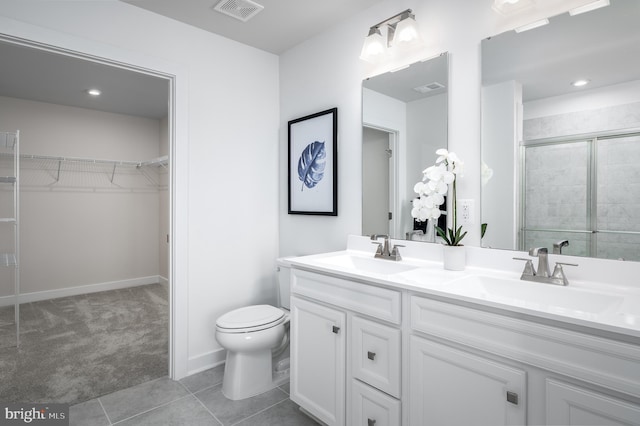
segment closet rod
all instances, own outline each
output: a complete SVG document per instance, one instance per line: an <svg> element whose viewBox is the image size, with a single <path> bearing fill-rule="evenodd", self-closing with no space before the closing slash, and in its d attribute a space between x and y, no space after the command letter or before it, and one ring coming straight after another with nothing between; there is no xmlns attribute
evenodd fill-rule
<svg viewBox="0 0 640 426"><path fill-rule="evenodd" d="M22 159L45 160L61 162L74 162L98 164L108 164L118 166L129 166L138 167L158 165L165 166L168 160L168 155L145 161L128 161L116 160L100 159L77 157L51 156L43 155L20 154L20 158ZM5 153L0 153L1 157Z"/></svg>

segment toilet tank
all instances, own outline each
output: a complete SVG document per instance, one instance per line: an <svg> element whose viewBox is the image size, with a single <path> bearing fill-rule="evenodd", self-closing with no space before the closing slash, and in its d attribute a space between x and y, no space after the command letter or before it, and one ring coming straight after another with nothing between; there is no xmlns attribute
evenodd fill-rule
<svg viewBox="0 0 640 426"><path fill-rule="evenodd" d="M279 294L279 306L288 310L290 310L290 279L291 265L287 258L277 258L277 275Z"/></svg>

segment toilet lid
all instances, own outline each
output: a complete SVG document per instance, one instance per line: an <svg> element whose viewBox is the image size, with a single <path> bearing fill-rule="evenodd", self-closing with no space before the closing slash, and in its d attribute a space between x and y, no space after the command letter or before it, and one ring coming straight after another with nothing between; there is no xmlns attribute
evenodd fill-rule
<svg viewBox="0 0 640 426"><path fill-rule="evenodd" d="M229 312L223 315L216 321L216 325L220 328L229 329L240 329L251 328L276 323L284 318L285 314L282 310L269 305L255 305L237 309Z"/></svg>

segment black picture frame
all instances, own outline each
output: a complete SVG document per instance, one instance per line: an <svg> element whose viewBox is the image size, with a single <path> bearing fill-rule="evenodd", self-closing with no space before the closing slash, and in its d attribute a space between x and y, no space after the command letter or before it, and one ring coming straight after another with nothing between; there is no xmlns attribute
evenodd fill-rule
<svg viewBox="0 0 640 426"><path fill-rule="evenodd" d="M288 214L338 216L338 181L337 166L338 162L337 145L337 107L292 120L288 122Z"/></svg>

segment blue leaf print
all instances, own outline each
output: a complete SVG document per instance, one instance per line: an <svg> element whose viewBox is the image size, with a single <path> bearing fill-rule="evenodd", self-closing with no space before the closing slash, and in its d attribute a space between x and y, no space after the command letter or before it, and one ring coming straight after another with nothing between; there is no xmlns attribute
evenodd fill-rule
<svg viewBox="0 0 640 426"><path fill-rule="evenodd" d="M323 179L326 162L326 157L325 142L316 141L309 144L303 151L298 161L298 177L303 183L301 190L302 192L305 186L310 189L314 187Z"/></svg>

